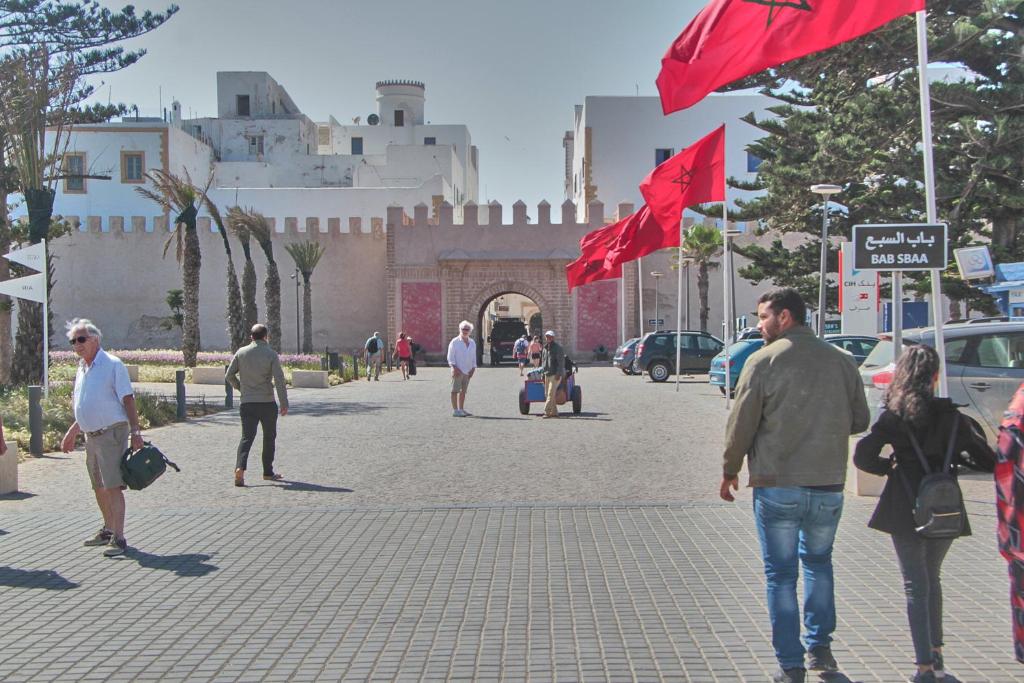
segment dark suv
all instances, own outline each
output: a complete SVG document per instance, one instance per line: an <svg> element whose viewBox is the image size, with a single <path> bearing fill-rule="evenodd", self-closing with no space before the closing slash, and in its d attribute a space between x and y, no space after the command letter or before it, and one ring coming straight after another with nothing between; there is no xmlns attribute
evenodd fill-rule
<svg viewBox="0 0 1024 683"><path fill-rule="evenodd" d="M494 322L488 341L490 345L490 365L499 365L503 359L513 359L513 348L516 341L528 332L526 326L521 319L499 319Z"/></svg>
<svg viewBox="0 0 1024 683"><path fill-rule="evenodd" d="M707 332L691 331L676 332L672 331L659 331L646 334L637 347L634 369L641 372L646 371L653 382L664 382L672 375L676 373L676 339L681 339L680 370L689 373L708 373L711 361L723 348L723 342Z"/></svg>

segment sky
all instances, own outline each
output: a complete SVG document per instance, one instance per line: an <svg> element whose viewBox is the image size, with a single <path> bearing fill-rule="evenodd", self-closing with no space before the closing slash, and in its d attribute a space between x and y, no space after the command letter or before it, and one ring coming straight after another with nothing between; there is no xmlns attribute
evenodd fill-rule
<svg viewBox="0 0 1024 683"><path fill-rule="evenodd" d="M426 83L426 119L435 124L466 124L480 153L480 201L497 200L507 208L520 198L532 209L542 198L557 206L565 200L563 134L573 126L573 107L591 95L657 95L654 83L666 48L704 4L703 0L438 0L410 0L177 0L181 10L159 30L123 44L130 49L146 48L147 56L126 70L95 79L96 100L138 105L141 116L155 116L174 99L181 101L184 116L216 116L216 71L267 71L283 86L304 114L319 122L332 115L342 124L376 111L374 86L378 80L411 79ZM134 1L137 11L165 9L169 2ZM120 8L124 3L101 0L101 5Z"/></svg>

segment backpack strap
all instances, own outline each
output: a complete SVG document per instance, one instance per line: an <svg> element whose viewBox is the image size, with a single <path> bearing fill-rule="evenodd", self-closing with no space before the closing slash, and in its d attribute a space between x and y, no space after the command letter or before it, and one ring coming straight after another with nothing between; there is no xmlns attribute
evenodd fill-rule
<svg viewBox="0 0 1024 683"><path fill-rule="evenodd" d="M958 430L961 417L960 413L956 410L955 415L956 415L952 429L943 466L943 472L947 473L951 472L951 467L954 455L955 455Z"/></svg>
<svg viewBox="0 0 1024 683"><path fill-rule="evenodd" d="M927 460L911 428L905 420L900 420L908 436L914 451L918 458L920 463L926 474L931 474L931 469L928 464Z"/></svg>

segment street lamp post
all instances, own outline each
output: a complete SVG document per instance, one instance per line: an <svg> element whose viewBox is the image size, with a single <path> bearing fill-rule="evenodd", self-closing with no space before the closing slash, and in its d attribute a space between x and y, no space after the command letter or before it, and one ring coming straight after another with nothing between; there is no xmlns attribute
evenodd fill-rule
<svg viewBox="0 0 1024 683"><path fill-rule="evenodd" d="M826 264L828 248L827 236L828 228L828 205L829 197L842 191L840 186L828 184L815 184L810 188L813 193L821 195L823 200L822 211L822 228L821 241L819 295L818 300L818 327L817 331L819 338L823 338L825 333L826 287Z"/></svg>
<svg viewBox="0 0 1024 683"><path fill-rule="evenodd" d="M296 267L293 273L290 277L295 280L296 286L296 341L297 345L296 349L296 353L301 353L301 349L300 334L301 330L300 317L300 270Z"/></svg>
<svg viewBox="0 0 1024 683"><path fill-rule="evenodd" d="M659 311L659 282L662 276L663 278L663 273L659 271L652 271L650 274L655 281L655 331L659 331L661 321Z"/></svg>

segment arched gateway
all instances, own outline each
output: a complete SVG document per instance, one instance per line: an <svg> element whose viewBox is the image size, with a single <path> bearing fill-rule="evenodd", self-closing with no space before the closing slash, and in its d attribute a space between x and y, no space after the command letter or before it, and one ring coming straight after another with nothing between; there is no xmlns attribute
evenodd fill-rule
<svg viewBox="0 0 1024 683"><path fill-rule="evenodd" d="M438 216L428 219L428 206L415 206L412 220L401 207L388 208L387 263L388 338L394 339L401 330L412 336L432 358L442 356L461 319L476 323L487 303L502 294L517 293L529 298L538 305L545 329L555 329L568 353L581 360L590 360L596 347L614 348L620 339L622 314L620 279L593 283L567 292L564 266L579 256L579 239L588 232L603 225L603 206L596 201L589 206L590 223L576 223L573 203L562 204L562 223L550 223L550 206L544 201L538 207L538 222L528 224L525 203L514 204L512 224L502 224L500 204L489 204L489 221L483 225L478 224L476 205L466 205L464 223L454 223L452 206L442 203ZM635 333L636 264L626 264L625 318L627 336ZM632 206L620 205L620 216L631 212Z"/></svg>

